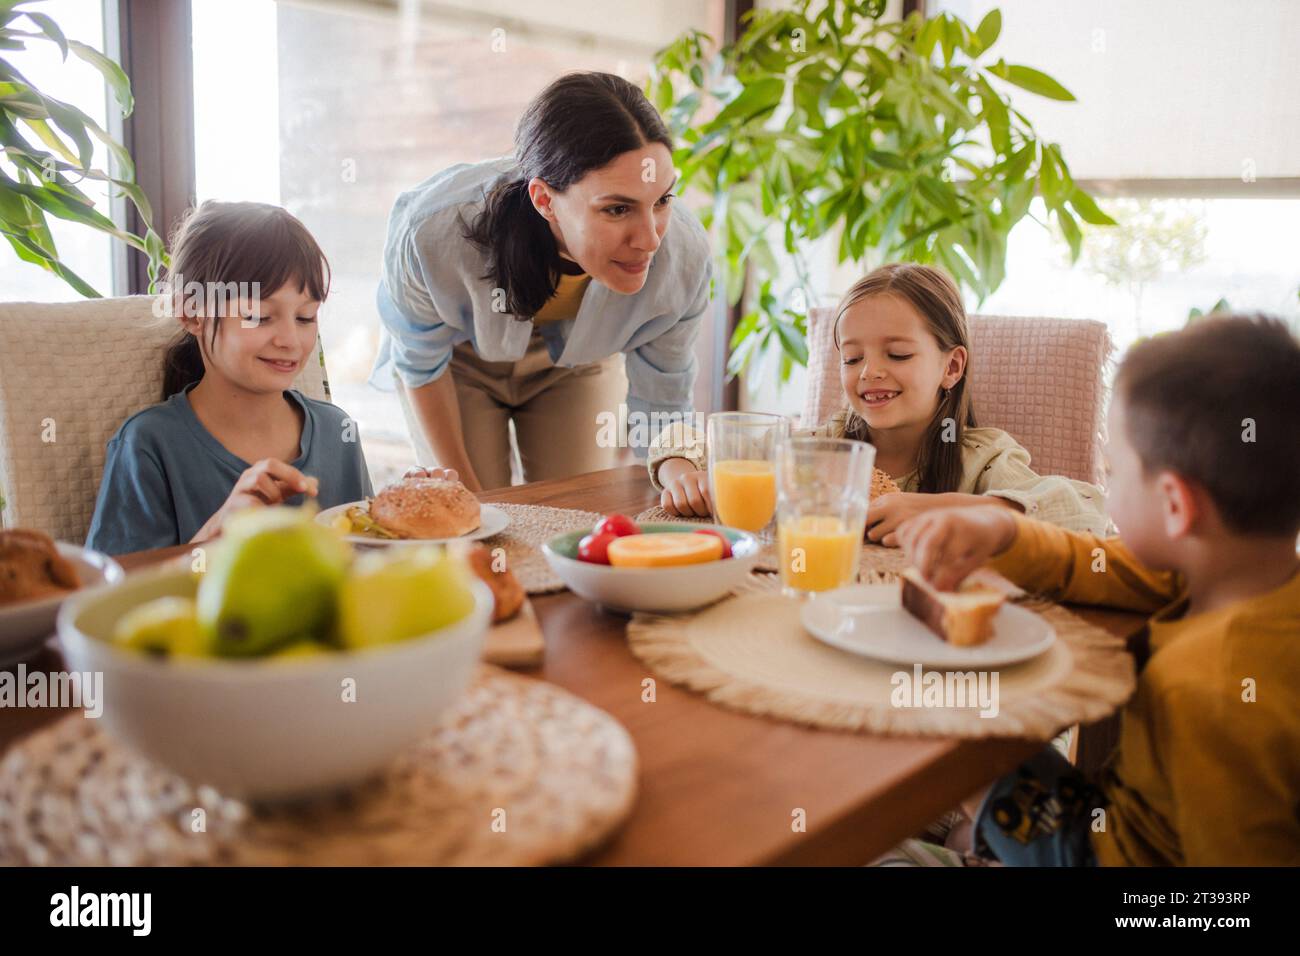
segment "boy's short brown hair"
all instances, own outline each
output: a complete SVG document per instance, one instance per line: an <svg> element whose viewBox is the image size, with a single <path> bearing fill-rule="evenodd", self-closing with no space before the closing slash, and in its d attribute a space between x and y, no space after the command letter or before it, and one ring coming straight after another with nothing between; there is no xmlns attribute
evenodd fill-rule
<svg viewBox="0 0 1300 956"><path fill-rule="evenodd" d="M1282 321L1264 316L1226 316L1203 319L1178 332L1159 335L1132 347L1118 371L1115 390L1124 399L1127 436L1147 473L1167 468L1205 488L1228 528L1240 534L1294 534L1300 531L1300 343Z"/></svg>

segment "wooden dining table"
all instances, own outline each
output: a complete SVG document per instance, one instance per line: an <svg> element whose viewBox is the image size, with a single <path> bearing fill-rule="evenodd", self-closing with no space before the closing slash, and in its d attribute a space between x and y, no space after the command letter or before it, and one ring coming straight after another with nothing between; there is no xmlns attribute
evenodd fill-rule
<svg viewBox="0 0 1300 956"><path fill-rule="evenodd" d="M655 676L628 648L625 616L607 612L567 591L532 598L547 642L543 665L525 673L559 686L614 716L628 731L638 752L640 779L636 804L626 824L603 846L581 862L597 865L852 865L865 863L923 827L1044 746L1044 740L909 738L815 729L727 710ZM481 500L634 515L659 501L642 467L633 465L560 480L543 481L485 493ZM59 710L0 709L0 753L25 735L62 716ZM1115 719L1084 728L1079 737L1078 764L1093 769L1114 744ZM1072 610L1113 634L1127 638L1141 628L1141 615L1083 609ZM128 572L176 556L189 546L126 555L118 559ZM53 642L26 664L28 672L63 667ZM656 678L653 702L643 692L646 678Z"/></svg>

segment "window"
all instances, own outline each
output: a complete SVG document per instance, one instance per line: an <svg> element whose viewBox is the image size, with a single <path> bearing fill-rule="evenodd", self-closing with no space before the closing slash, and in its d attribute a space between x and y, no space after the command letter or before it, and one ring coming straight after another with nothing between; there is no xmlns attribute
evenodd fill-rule
<svg viewBox="0 0 1300 956"><path fill-rule="evenodd" d="M1084 4L1058 0L930 0L929 11L947 10L974 24L995 6L1003 12L1003 30L993 54L1047 70L1077 97L1077 102L1057 102L1014 90L1012 95L1046 140L1059 142L1073 174L1120 223L1120 228L1086 227L1084 256L1071 269L1064 240L1041 227L1046 213L1038 200L1009 238L1006 282L984 303L967 305L984 313L1097 318L1107 322L1120 351L1142 336L1182 327L1193 308L1206 312L1222 299L1236 311L1265 311L1300 323L1300 265L1293 253L1300 236L1300 118L1292 92L1300 82L1300 65L1287 46L1300 26L1300 6L1267 2L1247 9L1205 0L1158 0L1140 5L1107 0Z"/></svg>
<svg viewBox="0 0 1300 956"><path fill-rule="evenodd" d="M4 51L5 58L44 94L74 105L107 129L108 94L101 76L94 68L71 54L65 63L55 43L32 38L23 51ZM51 233L61 258L67 266L103 295L113 295L111 239L108 235L79 224L67 222L46 214ZM61 278L19 258L8 242L0 242L0 285L7 301L68 301L81 299L81 295ZM38 10L52 17L68 38L78 40L102 51L104 47L104 26L100 5L82 0L50 0ZM109 207L107 189L100 183L86 180L78 187L107 215ZM94 168L108 170L107 150L95 140ZM12 176L13 170L1 156L0 161Z"/></svg>

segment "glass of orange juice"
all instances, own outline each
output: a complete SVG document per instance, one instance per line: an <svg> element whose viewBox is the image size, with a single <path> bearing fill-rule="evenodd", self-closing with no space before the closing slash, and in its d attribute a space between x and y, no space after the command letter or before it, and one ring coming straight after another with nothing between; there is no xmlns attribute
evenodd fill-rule
<svg viewBox="0 0 1300 956"><path fill-rule="evenodd" d="M775 512L777 495L774 458L777 444L789 434L789 420L783 416L761 413L726 412L710 414L707 423L708 472L710 494L715 518L720 524L758 533L770 523Z"/></svg>
<svg viewBox="0 0 1300 956"><path fill-rule="evenodd" d="M780 443L776 454L778 501L777 526L777 555L783 588L787 594L802 596L841 587L856 581L866 519L875 449L871 444L844 439L814 438L791 438Z"/></svg>

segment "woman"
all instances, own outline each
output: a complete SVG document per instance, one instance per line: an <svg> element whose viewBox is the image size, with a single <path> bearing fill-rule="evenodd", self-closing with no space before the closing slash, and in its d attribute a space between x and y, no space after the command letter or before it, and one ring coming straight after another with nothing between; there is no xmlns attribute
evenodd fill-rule
<svg viewBox="0 0 1300 956"><path fill-rule="evenodd" d="M707 234L685 208L673 202L672 143L661 118L637 87L613 74L576 72L557 79L534 99L517 125L515 157L451 167L400 196L391 215L378 303L385 333L372 381L383 388L396 377L422 463L454 468L471 491L510 485L511 423L526 480L561 477L613 466L619 450L597 436L624 399L631 419L689 411L696 369L693 348L709 303L711 267Z"/></svg>

